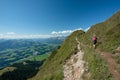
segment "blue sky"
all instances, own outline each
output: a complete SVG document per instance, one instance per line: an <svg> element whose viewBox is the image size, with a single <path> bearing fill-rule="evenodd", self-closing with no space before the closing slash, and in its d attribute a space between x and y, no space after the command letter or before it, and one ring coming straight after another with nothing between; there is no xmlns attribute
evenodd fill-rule
<svg viewBox="0 0 120 80"><path fill-rule="evenodd" d="M83 28L82 29L84 30L94 24L101 22L105 20L111 16L120 9L120 0L0 0L0 38L15 37L19 36L20 37L27 37L25 36L32 37L48 37L52 34L50 33L57 34L62 34L69 33L77 29Z"/></svg>

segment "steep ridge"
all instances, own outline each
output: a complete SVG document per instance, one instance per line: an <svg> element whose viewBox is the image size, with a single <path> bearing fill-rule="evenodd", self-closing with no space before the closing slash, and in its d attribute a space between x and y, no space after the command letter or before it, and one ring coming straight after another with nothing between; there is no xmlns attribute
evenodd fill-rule
<svg viewBox="0 0 120 80"><path fill-rule="evenodd" d="M111 17L105 21L92 26L86 33L81 36L83 37L79 36L77 37L79 37L79 41L83 44L82 46L83 50L85 53L84 58L87 63L88 61L88 65L85 65L89 67L88 72L85 72L87 73L85 74L90 73L90 78L88 79L84 74L85 80L93 80L91 79L98 80L107 80L105 79L110 80L120 80L120 52L115 49L118 49L120 45L120 11L119 11L116 13ZM93 46L93 43L91 39L94 33L95 34L96 34L98 38L97 47L97 48L98 49L94 50L92 44ZM83 46L84 45L86 46Z"/></svg>
<svg viewBox="0 0 120 80"><path fill-rule="evenodd" d="M82 41L87 45L92 45L91 36L92 38L93 34L96 34L98 38L98 47L103 50L106 51L112 51L116 49L114 48L117 48L119 46L120 42L119 43L120 37L120 32L119 34L120 30L120 11L119 11L116 13L111 17L105 21L94 25L90 27L90 29L86 32Z"/></svg>
<svg viewBox="0 0 120 80"><path fill-rule="evenodd" d="M40 70L35 77L34 77L28 80L62 80L64 76L63 73L63 65L65 64L66 60L68 60L72 54L74 54L78 51L77 46L76 37L78 33L82 35L84 32L80 30L81 31L76 31L74 32L69 36L67 38L55 51L54 50L48 59L47 59L40 69Z"/></svg>
<svg viewBox="0 0 120 80"><path fill-rule="evenodd" d="M76 36L77 36L79 42L80 40L80 44L84 44L82 45L80 45L80 49L85 52L84 53L83 58L85 62L84 65L84 72L82 76L82 79L85 80L118 80L120 79L116 77L119 77L120 69L119 65L120 63L120 52L116 51L116 50L120 45L120 11L119 11L113 15L113 16L105 21L92 26L91 27L87 32L80 31L76 31L71 34L51 55L45 62L40 70L37 74L36 76L29 80L66 80L64 77L67 76L67 73L63 73L63 71L65 68L65 63L68 64L70 59L73 60L72 55L79 60L81 57L78 58L75 53L79 52L77 48ZM92 46L93 44L91 37L94 35L92 34L96 34L98 38L97 47L96 51ZM110 72L111 68L110 66L115 66L118 68L112 68L114 72ZM71 71L70 74L70 76L74 76L74 74L71 74ZM71 64L74 65L75 63ZM79 65L77 66L80 66L80 62ZM111 63L114 62L114 64ZM71 61L70 64L72 63ZM63 67L64 64L64 69ZM79 76L81 76L80 74ZM77 80L76 78L75 80ZM83 46L84 45L86 46ZM109 56L110 55L112 56ZM73 71L74 73L74 70ZM79 73L79 70L78 71Z"/></svg>
<svg viewBox="0 0 120 80"><path fill-rule="evenodd" d="M75 54L71 55L70 59L66 60L66 62L63 66L63 70L64 76L63 80L82 80L82 75L84 71L84 63L83 58L84 52L82 51L80 47L80 43L77 38L76 36L76 40L78 44L77 46L78 50L79 51Z"/></svg>

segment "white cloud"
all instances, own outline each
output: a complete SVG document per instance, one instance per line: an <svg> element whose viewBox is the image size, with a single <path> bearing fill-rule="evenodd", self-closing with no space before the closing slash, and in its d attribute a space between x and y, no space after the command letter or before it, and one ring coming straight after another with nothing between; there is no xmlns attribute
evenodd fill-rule
<svg viewBox="0 0 120 80"><path fill-rule="evenodd" d="M21 38L25 38L27 39L30 38L28 39L33 38L48 38L52 36L53 35L47 35L35 34L31 35L33 34L26 35L22 34L24 35L18 34L17 34L14 32L8 32L4 33L0 33L0 38L7 38L12 39Z"/></svg>
<svg viewBox="0 0 120 80"><path fill-rule="evenodd" d="M0 34L0 36L3 36L3 34Z"/></svg>
<svg viewBox="0 0 120 80"><path fill-rule="evenodd" d="M17 34L14 32L7 32L6 34L4 33L5 34L0 33L0 38L8 38L12 39L19 38L27 38L25 39L32 38L46 38L58 36L66 36L73 32L77 30L83 30L82 28L78 28L78 29L69 30L57 31L52 31L50 35L43 35L39 34L27 35L23 35ZM90 27L86 29L85 30L86 32Z"/></svg>
<svg viewBox="0 0 120 80"><path fill-rule="evenodd" d="M38 34L34 35L23 35L13 34L15 35L11 34L13 35L9 34L0 34L0 38L7 38L11 39L22 38L28 39L33 38L48 38L52 36L53 35L42 35Z"/></svg>
<svg viewBox="0 0 120 80"><path fill-rule="evenodd" d="M78 28L73 31L80 30L84 30L82 28Z"/></svg>
<svg viewBox="0 0 120 80"><path fill-rule="evenodd" d="M8 32L5 34L9 35L13 35L17 33L13 32Z"/></svg>
<svg viewBox="0 0 120 80"><path fill-rule="evenodd" d="M48 38L52 36L50 35L43 35L37 34L35 35L19 35L15 38Z"/></svg>
<svg viewBox="0 0 120 80"><path fill-rule="evenodd" d="M53 30L51 34L54 34L52 35L57 34L59 33L55 31L54 31Z"/></svg>
<svg viewBox="0 0 120 80"><path fill-rule="evenodd" d="M50 35L42 35L39 34L35 35L26 35L23 37L30 38L48 38L52 36Z"/></svg>
<svg viewBox="0 0 120 80"><path fill-rule="evenodd" d="M66 34L74 32L71 30L63 30L65 31L60 31L57 33L62 34Z"/></svg>
<svg viewBox="0 0 120 80"><path fill-rule="evenodd" d="M81 28L77 28L79 29L69 30L57 31L52 31L51 34L54 35L67 35L77 30L84 30Z"/></svg>
<svg viewBox="0 0 120 80"><path fill-rule="evenodd" d="M89 27L84 30L86 32L91 28Z"/></svg>

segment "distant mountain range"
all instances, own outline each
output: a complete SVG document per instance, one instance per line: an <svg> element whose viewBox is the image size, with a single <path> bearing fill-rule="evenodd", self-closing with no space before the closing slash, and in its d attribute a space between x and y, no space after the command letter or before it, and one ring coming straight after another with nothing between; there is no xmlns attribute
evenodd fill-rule
<svg viewBox="0 0 120 80"><path fill-rule="evenodd" d="M29 60L29 59L33 60L34 54L36 52L35 58L36 56L37 60L42 58L40 58L42 55L48 57L49 53L48 55L46 54L51 52L66 38L62 38L54 37L55 38L39 39L0 39L0 67L4 67L12 64L18 62L25 60Z"/></svg>

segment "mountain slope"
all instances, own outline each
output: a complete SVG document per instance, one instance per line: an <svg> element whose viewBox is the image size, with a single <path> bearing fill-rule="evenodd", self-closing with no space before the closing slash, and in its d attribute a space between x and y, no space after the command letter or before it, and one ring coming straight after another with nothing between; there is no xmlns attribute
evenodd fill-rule
<svg viewBox="0 0 120 80"><path fill-rule="evenodd" d="M119 56L120 58L120 52L117 50L120 46L120 11L116 12L118 13L115 13L112 17L101 23L99 23L95 25L94 25L83 35L81 36L83 37L79 37L79 41L83 44L83 49L85 52L84 59L88 64L85 65L88 67L88 72L85 72L85 76L84 74L85 80L91 80L93 79L98 80L102 79L103 80L107 79L108 80L120 80L120 67L119 63L120 59ZM92 46L93 44L91 39L94 34L96 34L98 38L97 47L96 51L95 49L94 51ZM87 75L89 74L91 78L87 79L86 75Z"/></svg>
<svg viewBox="0 0 120 80"><path fill-rule="evenodd" d="M101 44L97 46L103 50L108 51L110 51L118 47L120 43L119 41L120 39L120 32L119 34L120 30L120 11L119 11L116 13L111 17L105 21L101 23L99 23L95 25L92 26L86 33L84 37L85 37L83 42L89 44L87 42L92 45L91 42L92 44L91 39L92 35L93 37L93 34L96 34L98 38L98 44Z"/></svg>
<svg viewBox="0 0 120 80"><path fill-rule="evenodd" d="M43 64L44 60L40 61L25 61L20 63L16 63L8 67L4 67L6 68L0 70L0 80L26 80L28 78L32 77L39 71L38 67L39 67Z"/></svg>
<svg viewBox="0 0 120 80"><path fill-rule="evenodd" d="M120 58L118 58L120 52L116 51L120 45L120 11L117 12L117 13L112 16L112 17L105 21L92 26L86 33L82 31L76 31L71 34L61 45L62 46L59 46L57 50L56 49L43 65L42 67L36 76L29 80L62 80L63 78L63 64L67 62L65 61L70 58L71 55L77 52L77 44L75 38L77 36L79 41L81 42L81 46L83 51L85 52L84 57L85 62L86 60L85 66L86 70L83 75L83 79L86 80L106 80L115 80L114 76L108 69L109 65L107 61L95 50L93 49L92 44L93 44L91 38L94 35L92 34L96 34L98 38L97 49L99 49L102 51L110 52L108 53L113 55L109 58L113 58L114 61L118 61L117 63L119 62ZM117 66L116 70L120 71L120 67L118 66ZM114 60L114 56L118 59L116 60L115 58Z"/></svg>
<svg viewBox="0 0 120 80"><path fill-rule="evenodd" d="M81 34L85 33L82 31L77 31L73 33L72 32L71 36L68 37L61 45L62 46L57 47L59 48L55 50L43 65L37 75L30 80L62 80L63 76L63 71L62 73L63 69L63 65L68 58L70 58L71 54L73 54L77 52L77 44L76 40L75 40L78 33Z"/></svg>
<svg viewBox="0 0 120 80"><path fill-rule="evenodd" d="M35 63L36 62L30 62L29 64L25 65L23 63L18 65L16 68L12 67L9 67L5 69L1 69L0 72L1 77L0 79L5 80L7 75L8 76L11 77L12 80L35 80L63 80L66 74L63 73L64 68L65 69L64 65L66 65L69 60L73 60L72 63L72 65L76 65L76 61L79 62L81 62L81 57L78 57L76 56L79 51L78 47L77 46L79 41L81 43L79 43L81 50L81 52L84 52L83 60L85 61L84 64L84 70L85 68L83 75L79 75L75 70L76 73L74 75L74 71L69 74L73 76L75 75L80 76L81 76L83 80L120 80L120 76L119 78L120 72L120 30L120 11L119 11L110 18L105 21L92 26L91 27L87 32L80 30L74 32L69 36L64 41L57 49L52 52L52 53L48 58L43 64L43 66L40 62L41 68L37 63L37 69ZM96 34L98 38L97 46L95 50L93 47L93 43L91 39L91 37L94 35L92 34ZM20 78L15 77L13 76L17 73ZM68 67L70 66L70 68L74 66L69 65L66 66ZM80 68L76 68L79 69L76 71L80 72ZM7 74L3 74L4 71ZM74 59L72 58L70 57L74 57ZM76 66L80 66L80 67L82 66L78 65ZM33 73L29 73L29 71L31 72ZM78 78L77 78L78 80L80 79ZM77 37L77 42L76 40ZM68 71L70 70L65 70ZM12 74L12 78L11 76Z"/></svg>

